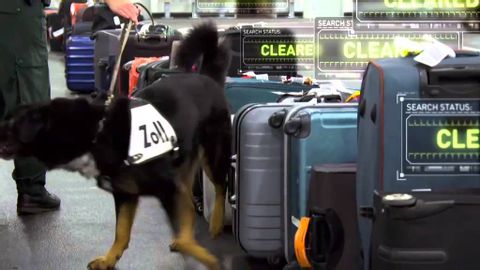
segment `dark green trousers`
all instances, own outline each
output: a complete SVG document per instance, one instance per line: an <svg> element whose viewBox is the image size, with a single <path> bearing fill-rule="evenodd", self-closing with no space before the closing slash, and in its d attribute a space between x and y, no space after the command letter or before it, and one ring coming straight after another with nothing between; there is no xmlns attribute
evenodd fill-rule
<svg viewBox="0 0 480 270"><path fill-rule="evenodd" d="M7 0L0 5L0 118L3 119L14 111L20 105L49 100L50 96L48 61L48 52L46 38L46 22L42 3L38 0L33 0L31 5L27 5L24 0ZM12 174L13 179L17 182L18 193L38 193L44 188L46 169L39 161L32 157L14 159L15 168Z"/></svg>

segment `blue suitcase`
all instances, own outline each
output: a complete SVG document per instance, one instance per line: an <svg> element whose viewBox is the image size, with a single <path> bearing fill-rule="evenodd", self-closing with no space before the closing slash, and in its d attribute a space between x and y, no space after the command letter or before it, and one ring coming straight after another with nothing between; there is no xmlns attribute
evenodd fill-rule
<svg viewBox="0 0 480 270"><path fill-rule="evenodd" d="M478 141L478 133L480 114L480 56L475 53L461 53L455 58L446 58L437 67L429 68L414 61L412 57L396 59L385 59L370 63L364 75L359 108L358 127L357 200L361 217L359 222L364 251L369 259L373 196L374 192L398 192L439 191L466 188L480 187L480 163ZM364 269L369 269L368 258Z"/></svg>
<svg viewBox="0 0 480 270"><path fill-rule="evenodd" d="M285 242L284 249L287 262L295 262L294 238L297 228L293 221L309 214L307 208L311 173L314 165L321 164L332 164L355 163L357 158L357 104L335 104L323 103L319 104L295 107L288 111L283 128L284 132L284 181L284 236ZM322 192L330 192L328 191L319 191L320 197Z"/></svg>
<svg viewBox="0 0 480 270"><path fill-rule="evenodd" d="M227 78L225 85L225 92L230 105L230 111L233 113L237 112L241 107L247 104L258 103L258 104L272 102L276 102L283 93L307 91L317 86L294 83L285 84L280 81L270 81L243 78Z"/></svg>
<svg viewBox="0 0 480 270"><path fill-rule="evenodd" d="M85 93L89 93L95 90L94 56L94 41L88 36L70 36L67 42L65 59L66 65L66 71L65 69L67 86L71 91Z"/></svg>
<svg viewBox="0 0 480 270"><path fill-rule="evenodd" d="M286 257L290 261L294 260L293 244L295 228L291 221L293 216L299 218L301 209L305 212L308 195L308 175L312 165L320 163L351 162L356 158L355 140L356 136L356 105L332 104L305 105L305 103L294 103L292 104L278 104L248 105L239 110L234 118L235 150L236 158L234 164L235 172L231 178L229 190L233 211L233 226L235 238L242 248L251 256L277 261ZM344 145L349 145L350 149L344 149ZM284 134L284 127L288 134ZM301 183L300 189L296 186Z"/></svg>

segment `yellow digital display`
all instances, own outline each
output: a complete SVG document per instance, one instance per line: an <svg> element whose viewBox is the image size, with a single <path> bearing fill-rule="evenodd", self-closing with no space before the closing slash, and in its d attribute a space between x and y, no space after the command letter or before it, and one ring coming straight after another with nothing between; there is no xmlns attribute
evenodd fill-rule
<svg viewBox="0 0 480 270"><path fill-rule="evenodd" d="M457 129L449 129L446 128L438 130L436 138L437 146L441 149L480 149L479 139L480 129L476 128L467 129L463 134Z"/></svg>
<svg viewBox="0 0 480 270"><path fill-rule="evenodd" d="M247 27L241 30L241 70L269 72L289 72L299 70L313 70L314 66L315 44L311 26L288 28Z"/></svg>
<svg viewBox="0 0 480 270"><path fill-rule="evenodd" d="M261 44L260 47L261 56L264 57L313 57L314 53L314 43L306 44L279 44Z"/></svg>
<svg viewBox="0 0 480 270"><path fill-rule="evenodd" d="M443 9L447 8L450 9L471 9L479 7L480 3L480 0L384 0L385 7L389 9L411 10L428 9L426 10Z"/></svg>
<svg viewBox="0 0 480 270"><path fill-rule="evenodd" d="M328 29L319 31L316 37L316 51L314 54L316 60L317 74L341 71L356 72L363 72L369 61L384 58L396 58L408 56L409 52L397 42L394 41L398 38L407 39L414 42L420 43L425 42L425 32L403 32L399 31L385 32L371 32L357 31L352 34L346 30L334 30ZM428 34L432 38L450 46L455 49L459 47L459 33L437 32Z"/></svg>
<svg viewBox="0 0 480 270"><path fill-rule="evenodd" d="M239 14L248 13L252 13L256 14L261 13L284 13L288 12L289 0L195 0L195 7L198 12L203 13L241 13Z"/></svg>
<svg viewBox="0 0 480 270"><path fill-rule="evenodd" d="M410 22L414 23L443 21L454 22L467 22L471 23L480 21L480 0L355 0L355 21L363 23L368 22L372 23L377 22L399 23L404 22Z"/></svg>
<svg viewBox="0 0 480 270"><path fill-rule="evenodd" d="M406 124L405 132L407 160L410 164L480 164L480 115L471 113L479 104L469 103L428 102L422 103L418 103L408 103L405 107L406 116L405 120ZM463 106L450 106L454 104ZM431 106L421 106L423 105L433 105Z"/></svg>
<svg viewBox="0 0 480 270"><path fill-rule="evenodd" d="M363 42L359 41L348 41L343 44L343 55L348 59L363 59L370 60L368 59L388 58L392 58L403 57L407 55L407 52L396 46L394 42L384 41L367 41Z"/></svg>

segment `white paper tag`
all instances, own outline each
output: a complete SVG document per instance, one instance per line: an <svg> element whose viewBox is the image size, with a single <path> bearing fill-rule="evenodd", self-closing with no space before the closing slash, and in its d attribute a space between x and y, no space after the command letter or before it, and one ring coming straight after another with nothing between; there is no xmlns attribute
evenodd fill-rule
<svg viewBox="0 0 480 270"><path fill-rule="evenodd" d="M256 76L255 72L251 71L249 71L244 73L241 75L252 77L256 77Z"/></svg>
<svg viewBox="0 0 480 270"><path fill-rule="evenodd" d="M414 60L420 63L424 64L428 66L433 67L439 64L446 56L455 57L456 55L453 49L446 45L442 43L437 41L433 41L430 45L426 46L422 53L421 53L414 58Z"/></svg>
<svg viewBox="0 0 480 270"><path fill-rule="evenodd" d="M61 29L57 30L52 33L52 36L55 37L55 38L60 36L64 34L64 28L62 27Z"/></svg>
<svg viewBox="0 0 480 270"><path fill-rule="evenodd" d="M268 74L260 74L258 75L257 75L254 77L258 80L267 80L268 82L269 78Z"/></svg>
<svg viewBox="0 0 480 270"><path fill-rule="evenodd" d="M168 152L174 150L177 138L174 130L169 122L150 104L140 106L130 109L131 119L130 144L129 147L129 157L128 161L132 164L139 164L143 162L159 156Z"/></svg>
<svg viewBox="0 0 480 270"><path fill-rule="evenodd" d="M118 26L121 24L120 18L118 16L114 16L113 19L115 25Z"/></svg>
<svg viewBox="0 0 480 270"><path fill-rule="evenodd" d="M297 228L298 228L300 224L300 220L297 218L293 216L291 216L291 221L293 225Z"/></svg>

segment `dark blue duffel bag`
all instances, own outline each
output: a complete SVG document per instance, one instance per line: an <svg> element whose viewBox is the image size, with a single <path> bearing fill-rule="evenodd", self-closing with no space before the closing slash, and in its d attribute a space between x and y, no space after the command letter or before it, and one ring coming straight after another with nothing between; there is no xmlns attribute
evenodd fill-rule
<svg viewBox="0 0 480 270"><path fill-rule="evenodd" d="M417 62L411 57L395 59L384 59L369 63L363 79L358 114L357 202L360 208L360 216L371 217L373 212L373 192L435 192L455 189L480 187L479 127L480 111L480 56L476 53L458 52L456 58L446 58L438 65L431 68ZM368 263L370 255L370 240L372 224L372 219L361 217L359 221L363 247ZM430 262L419 260L418 264L423 264L424 269L428 269ZM372 250L371 256L375 256L377 250ZM447 269L435 264L438 269ZM409 267L400 269L418 269Z"/></svg>

